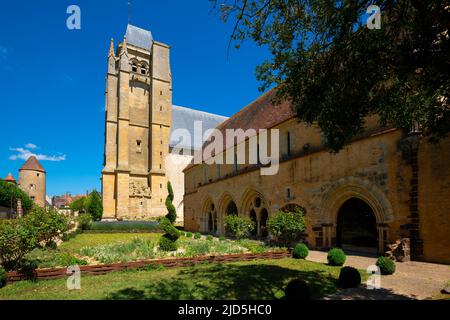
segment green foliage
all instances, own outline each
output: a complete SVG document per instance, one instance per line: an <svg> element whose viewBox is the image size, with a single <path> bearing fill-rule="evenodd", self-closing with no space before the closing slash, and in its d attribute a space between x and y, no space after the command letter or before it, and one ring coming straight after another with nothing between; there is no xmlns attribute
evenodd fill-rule
<svg viewBox="0 0 450 320"><path fill-rule="evenodd" d="M77 219L78 220L79 228L82 230L90 230L92 225L92 216L88 213L82 213L81 215L80 213Z"/></svg>
<svg viewBox="0 0 450 320"><path fill-rule="evenodd" d="M160 250L165 251L176 251L178 248L177 242L169 238L165 235L164 235L160 238L159 242L159 246Z"/></svg>
<svg viewBox="0 0 450 320"><path fill-rule="evenodd" d="M83 213L87 212L87 208L86 203L87 203L87 199L86 197L82 197L78 199L69 204L69 208L73 211L76 212Z"/></svg>
<svg viewBox="0 0 450 320"><path fill-rule="evenodd" d="M17 201L20 198L22 207L24 212L28 212L33 206L33 202L26 193L22 191L19 187L15 185L2 180L0 180L0 205L8 208L12 205L15 210Z"/></svg>
<svg viewBox="0 0 450 320"><path fill-rule="evenodd" d="M376 265L380 268L381 274L386 275L390 275L394 273L395 273L396 267L395 262L391 259L390 258L381 256L377 260Z"/></svg>
<svg viewBox="0 0 450 320"><path fill-rule="evenodd" d="M227 215L224 220L225 228L227 234L236 238L237 239L242 239L248 236L249 233L255 228L255 224L250 218L246 217L242 217L235 215Z"/></svg>
<svg viewBox="0 0 450 320"><path fill-rule="evenodd" d="M66 267L76 265L87 265L87 262L85 260L77 258L71 254L67 252L62 252L58 250L50 249L46 248L42 249L40 248L36 248L25 256L25 259L31 261L36 261L39 268Z"/></svg>
<svg viewBox="0 0 450 320"><path fill-rule="evenodd" d="M298 259L304 259L308 256L309 252L308 248L305 244L301 243L300 243L296 245L293 250L293 258Z"/></svg>
<svg viewBox="0 0 450 320"><path fill-rule="evenodd" d="M271 54L270 58L257 68L257 77L262 83L261 90L278 85L278 97L282 99L289 98L300 120L320 125L327 144L333 151L339 150L362 130L365 116L379 113L381 123L399 128L408 128L416 122L433 141L445 136L450 132L450 111L447 104L450 99L450 83L448 21L448 5L446 1L434 0L422 1L404 0L394 1L384 0L370 1L360 0L341 2L332 2L325 0L304 1L286 0L213 0L223 19L235 25L231 40L240 41L250 39L260 46L267 46ZM378 5L381 10L381 29L369 29L366 25L366 11L370 3Z"/></svg>
<svg viewBox="0 0 450 320"><path fill-rule="evenodd" d="M339 287L344 288L351 288L358 287L361 283L361 276L358 270L352 267L347 266L342 268L341 269L338 281Z"/></svg>
<svg viewBox="0 0 450 320"><path fill-rule="evenodd" d="M200 239L201 238L201 234L198 232L197 231L194 235L194 239Z"/></svg>
<svg viewBox="0 0 450 320"><path fill-rule="evenodd" d="M285 289L285 294L284 299L289 300L309 300L310 298L310 289L308 285L304 280L298 279L294 279L289 282Z"/></svg>
<svg viewBox="0 0 450 320"><path fill-rule="evenodd" d="M186 237L188 238L192 238L193 235L192 232L186 232Z"/></svg>
<svg viewBox="0 0 450 320"><path fill-rule="evenodd" d="M329 250L327 257L328 263L329 265L336 266L341 266L345 263L346 257L346 256L343 250L339 248L331 248L333 249Z"/></svg>
<svg viewBox="0 0 450 320"><path fill-rule="evenodd" d="M83 247L80 251L81 254L85 256L89 256L102 263L108 263L123 262L155 258L155 250L156 243L152 239L132 238L131 241L93 246Z"/></svg>
<svg viewBox="0 0 450 320"><path fill-rule="evenodd" d="M57 236L67 231L69 227L69 221L65 216L60 214L54 210L47 210L43 208L38 207L34 207L31 212L21 219L21 223L23 223L29 228L36 232L37 241L45 245L53 240Z"/></svg>
<svg viewBox="0 0 450 320"><path fill-rule="evenodd" d="M213 236L211 235L207 235L206 238L206 240L211 241L213 241Z"/></svg>
<svg viewBox="0 0 450 320"><path fill-rule="evenodd" d="M5 269L1 266L0 267L0 288L4 287L5 286L7 281L7 277Z"/></svg>
<svg viewBox="0 0 450 320"><path fill-rule="evenodd" d="M0 263L8 270L17 269L25 255L36 247L43 246L52 241L56 237L68 229L68 220L63 216L52 210L47 211L38 207L33 207L32 211L24 217L0 224Z"/></svg>
<svg viewBox="0 0 450 320"><path fill-rule="evenodd" d="M288 246L294 242L300 240L301 236L305 229L305 223L304 210L299 207L292 212L288 212L280 210L276 211L268 220L267 227L270 233L275 236L278 242L284 244L282 245Z"/></svg>
<svg viewBox="0 0 450 320"><path fill-rule="evenodd" d="M226 237L224 236L220 236L219 239L219 241L226 241Z"/></svg>
<svg viewBox="0 0 450 320"><path fill-rule="evenodd" d="M176 209L172 202L173 202L174 196L173 189L171 184L170 181L167 184L168 195L165 202L166 207L168 212L166 216L172 224L175 223L177 217L176 210Z"/></svg>
<svg viewBox="0 0 450 320"><path fill-rule="evenodd" d="M103 213L103 209L102 200L100 194L95 190L93 191L92 191L88 198L86 211L91 214L93 220L96 221L100 221L102 218Z"/></svg>

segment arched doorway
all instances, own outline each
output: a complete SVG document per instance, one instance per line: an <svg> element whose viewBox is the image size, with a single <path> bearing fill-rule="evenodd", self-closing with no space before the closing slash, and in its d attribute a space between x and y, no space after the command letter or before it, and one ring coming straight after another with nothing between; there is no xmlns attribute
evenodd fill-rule
<svg viewBox="0 0 450 320"><path fill-rule="evenodd" d="M255 237L258 235L258 224L257 215L255 211L255 210L252 209L250 212L250 218L252 222L253 222L255 227L254 228L251 232L251 235Z"/></svg>
<svg viewBox="0 0 450 320"><path fill-rule="evenodd" d="M265 238L268 236L267 224L268 216L268 211L264 208L263 208L260 214L260 232L262 237Z"/></svg>
<svg viewBox="0 0 450 320"><path fill-rule="evenodd" d="M337 246L341 247L347 251L352 251L360 253L365 253L371 255L376 255L378 250L378 235L376 217L371 207L364 201L358 198L351 198L343 203L339 210L337 218L336 241Z"/></svg>
<svg viewBox="0 0 450 320"><path fill-rule="evenodd" d="M237 207L234 201L230 201L228 205L227 206L225 211L226 215L238 215L238 212Z"/></svg>

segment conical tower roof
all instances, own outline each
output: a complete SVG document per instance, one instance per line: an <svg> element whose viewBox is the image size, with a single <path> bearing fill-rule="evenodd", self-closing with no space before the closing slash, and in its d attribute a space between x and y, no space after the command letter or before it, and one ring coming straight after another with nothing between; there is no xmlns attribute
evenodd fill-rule
<svg viewBox="0 0 450 320"><path fill-rule="evenodd" d="M39 171L45 173L45 171L44 169L35 156L30 156L24 164L19 170L19 171L24 170L28 170Z"/></svg>
<svg viewBox="0 0 450 320"><path fill-rule="evenodd" d="M12 174L10 173L9 173L4 180L10 182L16 183L16 181Z"/></svg>

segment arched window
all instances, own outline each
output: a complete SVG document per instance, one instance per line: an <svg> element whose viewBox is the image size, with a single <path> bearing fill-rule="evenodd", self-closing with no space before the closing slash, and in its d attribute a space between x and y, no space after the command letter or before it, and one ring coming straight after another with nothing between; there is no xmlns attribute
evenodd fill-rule
<svg viewBox="0 0 450 320"><path fill-rule="evenodd" d="M134 71L135 73L138 72L138 67L136 63L137 62L132 62L131 68L133 73Z"/></svg>
<svg viewBox="0 0 450 320"><path fill-rule="evenodd" d="M230 202L227 207L226 210L226 215L238 215L238 212L236 204L235 205L234 201L230 201Z"/></svg>

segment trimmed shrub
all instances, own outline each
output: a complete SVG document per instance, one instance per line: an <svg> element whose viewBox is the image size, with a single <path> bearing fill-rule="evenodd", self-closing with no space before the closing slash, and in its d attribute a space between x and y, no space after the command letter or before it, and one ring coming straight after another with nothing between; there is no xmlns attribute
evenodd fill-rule
<svg viewBox="0 0 450 320"><path fill-rule="evenodd" d="M242 217L235 215L227 215L224 220L225 228L226 232L231 236L237 239L241 239L247 237L250 232L255 229L255 224L250 218L246 217Z"/></svg>
<svg viewBox="0 0 450 320"><path fill-rule="evenodd" d="M33 259L24 258L20 263L20 267L19 269L22 274L29 280L36 280L37 276L36 269L37 269L39 264L39 260Z"/></svg>
<svg viewBox="0 0 450 320"><path fill-rule="evenodd" d="M328 253L327 257L328 263L329 265L336 266L341 266L345 263L346 257L346 256L343 250L339 248L332 248Z"/></svg>
<svg viewBox="0 0 450 320"><path fill-rule="evenodd" d="M172 224L175 223L177 217L176 210L175 206L173 204L174 194L172 186L169 180L167 184L168 195L165 201L166 208L168 212L166 216L166 217Z"/></svg>
<svg viewBox="0 0 450 320"><path fill-rule="evenodd" d="M177 242L172 240L164 235L160 237L159 242L159 246L160 250L165 251L176 251L178 247Z"/></svg>
<svg viewBox="0 0 450 320"><path fill-rule="evenodd" d="M267 227L269 231L272 235L276 237L277 242L285 246L289 246L294 242L300 240L301 237L305 229L305 223L304 210L299 207L292 212L287 212L280 210L276 211L273 216L268 219L267 223Z"/></svg>
<svg viewBox="0 0 450 320"><path fill-rule="evenodd" d="M65 216L60 214L54 210L47 210L43 208L37 207L33 207L30 213L28 213L25 217L21 219L21 223L25 224L26 228L30 228L36 232L38 242L44 246L51 241L57 236L68 230L69 226L69 221Z"/></svg>
<svg viewBox="0 0 450 320"><path fill-rule="evenodd" d="M219 241L223 241L221 242L226 241L226 237L224 236L220 236L219 239Z"/></svg>
<svg viewBox="0 0 450 320"><path fill-rule="evenodd" d="M300 243L296 245L293 250L293 258L298 259L304 259L308 256L309 252L308 248L305 244L301 243Z"/></svg>
<svg viewBox="0 0 450 320"><path fill-rule="evenodd" d="M310 298L310 290L308 284L304 281L300 279L294 279L289 282L285 289L285 295L284 299L289 300L309 300Z"/></svg>
<svg viewBox="0 0 450 320"><path fill-rule="evenodd" d="M82 230L90 230L92 225L92 220L93 220L91 215L87 213L82 213L84 214L80 214L78 218L79 228Z"/></svg>
<svg viewBox="0 0 450 320"><path fill-rule="evenodd" d="M181 233L171 222L167 217L162 217L158 220L161 228L165 233L164 237L165 236L173 241L177 241L181 234Z"/></svg>
<svg viewBox="0 0 450 320"><path fill-rule="evenodd" d="M352 267L347 266L342 268L341 268L339 276L338 283L339 287L344 288L351 288L358 287L361 283L361 276L358 270Z"/></svg>
<svg viewBox="0 0 450 320"><path fill-rule="evenodd" d="M381 274L386 275L390 275L394 273L396 269L396 267L395 262L391 259L390 258L381 256L377 260L376 265L380 268Z"/></svg>
<svg viewBox="0 0 450 320"><path fill-rule="evenodd" d="M194 239L200 239L201 238L201 234L198 232L197 231L194 235Z"/></svg>
<svg viewBox="0 0 450 320"><path fill-rule="evenodd" d="M192 238L193 235L192 232L187 232L186 235L187 238Z"/></svg>
<svg viewBox="0 0 450 320"><path fill-rule="evenodd" d="M206 238L206 240L211 241L213 241L213 236L211 235L207 235Z"/></svg>
<svg viewBox="0 0 450 320"><path fill-rule="evenodd" d="M6 285L7 277L5 269L1 266L0 267L0 288L4 287Z"/></svg>

